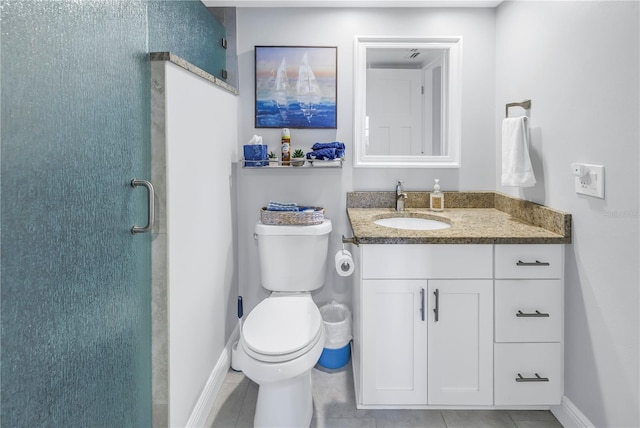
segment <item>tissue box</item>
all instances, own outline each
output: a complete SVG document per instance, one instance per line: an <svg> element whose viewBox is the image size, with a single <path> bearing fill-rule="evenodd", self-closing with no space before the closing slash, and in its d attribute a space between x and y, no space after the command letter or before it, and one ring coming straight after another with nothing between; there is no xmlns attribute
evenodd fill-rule
<svg viewBox="0 0 640 428"><path fill-rule="evenodd" d="M268 166L267 145L253 144L254 145L244 145L243 147L245 160L244 165L246 167L255 167Z"/></svg>

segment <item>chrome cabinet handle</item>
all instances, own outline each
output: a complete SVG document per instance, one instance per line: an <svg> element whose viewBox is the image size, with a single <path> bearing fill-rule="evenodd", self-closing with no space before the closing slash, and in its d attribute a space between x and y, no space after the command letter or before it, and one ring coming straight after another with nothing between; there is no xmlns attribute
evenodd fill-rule
<svg viewBox="0 0 640 428"><path fill-rule="evenodd" d="M550 266L550 263L548 262L541 262L537 260L534 262L524 262L520 260L515 264L518 266Z"/></svg>
<svg viewBox="0 0 640 428"><path fill-rule="evenodd" d="M433 294L434 294L435 298L435 307L433 310L435 315L434 320L436 322L440 321L439 320L439 289L436 289Z"/></svg>
<svg viewBox="0 0 640 428"><path fill-rule="evenodd" d="M139 186L145 187L147 189L148 197L148 214L147 225L143 227L135 225L131 228L131 234L135 234L148 232L152 229L154 222L154 190L153 185L148 181L144 180L140 180L133 178L130 183L131 187L135 188Z"/></svg>
<svg viewBox="0 0 640 428"><path fill-rule="evenodd" d="M541 313L540 311L536 310L535 313L524 313L520 310L518 310L517 314L516 312L516 317L547 317L551 316L547 313Z"/></svg>
<svg viewBox="0 0 640 428"><path fill-rule="evenodd" d="M424 288L421 288L421 293L420 291L421 297L421 310L420 308L421 316L421 320L424 321L425 321L425 292Z"/></svg>
<svg viewBox="0 0 640 428"><path fill-rule="evenodd" d="M514 378L516 382L549 382L549 378L544 377L540 377L539 373L535 373L535 377L533 378L527 378L523 377L519 372L518 374L518 378Z"/></svg>

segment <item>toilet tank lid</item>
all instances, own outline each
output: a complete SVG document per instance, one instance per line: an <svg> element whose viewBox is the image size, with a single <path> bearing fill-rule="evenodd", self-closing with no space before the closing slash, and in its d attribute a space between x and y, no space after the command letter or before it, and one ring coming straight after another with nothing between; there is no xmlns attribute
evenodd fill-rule
<svg viewBox="0 0 640 428"><path fill-rule="evenodd" d="M260 222L256 223L255 232L258 236L262 235L263 236L269 235L274 236L289 236L302 235L306 236L315 235L322 235L329 234L332 230L332 225L329 219L325 218L322 223L315 225L266 225Z"/></svg>

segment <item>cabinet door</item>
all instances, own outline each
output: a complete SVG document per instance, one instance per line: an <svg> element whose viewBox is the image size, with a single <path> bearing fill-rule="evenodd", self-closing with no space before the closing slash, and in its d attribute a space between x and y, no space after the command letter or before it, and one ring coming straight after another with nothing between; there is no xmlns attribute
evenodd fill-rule
<svg viewBox="0 0 640 428"><path fill-rule="evenodd" d="M429 307L428 316L428 369L429 377L428 388L429 404L462 405L491 405L493 401L493 286L492 280L430 280L428 288Z"/></svg>
<svg viewBox="0 0 640 428"><path fill-rule="evenodd" d="M427 323L421 315L426 314L427 280L363 280L362 301L362 404L410 405L427 403Z"/></svg>

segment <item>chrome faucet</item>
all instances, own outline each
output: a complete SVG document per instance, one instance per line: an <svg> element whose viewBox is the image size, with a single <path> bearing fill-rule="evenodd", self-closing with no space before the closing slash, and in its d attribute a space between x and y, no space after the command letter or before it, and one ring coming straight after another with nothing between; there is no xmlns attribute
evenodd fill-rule
<svg viewBox="0 0 640 428"><path fill-rule="evenodd" d="M400 180L399 179L396 188L396 211L404 211L405 207L405 200L408 196L406 192L404 192L403 188L403 184L404 182Z"/></svg>

